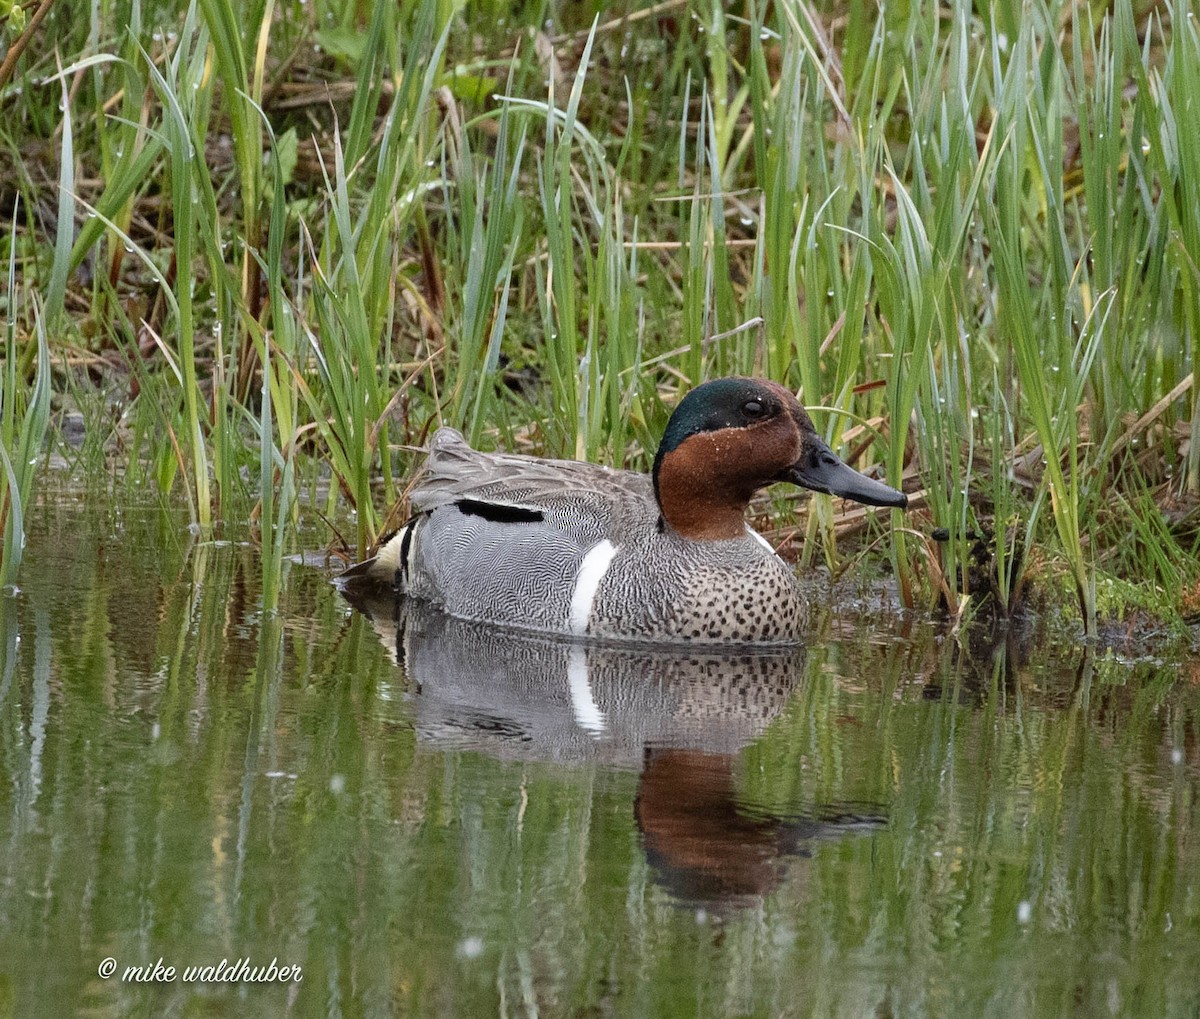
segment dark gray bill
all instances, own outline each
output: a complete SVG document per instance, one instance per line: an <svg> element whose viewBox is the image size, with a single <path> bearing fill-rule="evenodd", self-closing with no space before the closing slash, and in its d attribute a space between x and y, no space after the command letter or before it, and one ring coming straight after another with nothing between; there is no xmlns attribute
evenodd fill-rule
<svg viewBox="0 0 1200 1019"><path fill-rule="evenodd" d="M815 439L810 444L803 458L786 472L787 479L809 489L834 495L868 505L905 508L908 500L905 494L882 483L867 477L841 461L823 441Z"/></svg>

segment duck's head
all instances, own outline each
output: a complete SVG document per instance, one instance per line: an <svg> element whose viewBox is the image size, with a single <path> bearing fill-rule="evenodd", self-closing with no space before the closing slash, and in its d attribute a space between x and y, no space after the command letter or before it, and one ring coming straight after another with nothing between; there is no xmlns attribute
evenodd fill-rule
<svg viewBox="0 0 1200 1019"><path fill-rule="evenodd" d="M745 378L725 378L707 382L687 394L671 416L653 465L654 488L663 518L678 533L697 540L716 540L738 537L745 533L744 513L754 492L774 482L785 481L873 506L906 507L907 495L862 474L841 461L818 435L809 416L791 392L776 382Z"/></svg>

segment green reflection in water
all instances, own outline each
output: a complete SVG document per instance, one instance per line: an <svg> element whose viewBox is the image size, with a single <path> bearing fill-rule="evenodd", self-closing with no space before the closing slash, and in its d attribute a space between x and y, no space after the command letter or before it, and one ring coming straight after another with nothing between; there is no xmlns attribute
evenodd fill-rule
<svg viewBox="0 0 1200 1019"><path fill-rule="evenodd" d="M973 657L921 626L908 633L857 632L814 644L792 665L771 664L756 682L710 671L703 685L647 667L640 690L624 659L563 657L544 669L518 654L516 674L475 677L436 640L402 670L387 625L350 610L317 568L287 565L279 616L261 619L258 553L246 544L195 544L177 514L60 504L35 508L20 594L0 600L0 1014L264 1014L589 1015L1182 1015L1200 1010L1200 855L1195 834L1200 756L1195 665L1085 661L1081 652L1004 649ZM121 983L122 969L159 960L178 970L228 959L302 966L303 980L284 986ZM497 671L519 642L504 639L475 655ZM98 965L113 957L119 973L101 980Z"/></svg>

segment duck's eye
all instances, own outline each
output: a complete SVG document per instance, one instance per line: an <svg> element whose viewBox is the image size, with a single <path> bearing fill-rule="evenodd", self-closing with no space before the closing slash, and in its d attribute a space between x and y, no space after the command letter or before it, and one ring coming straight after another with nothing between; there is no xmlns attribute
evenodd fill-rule
<svg viewBox="0 0 1200 1019"><path fill-rule="evenodd" d="M757 400L749 400L743 406L743 412L747 417L756 418L762 415L764 411L763 403Z"/></svg>

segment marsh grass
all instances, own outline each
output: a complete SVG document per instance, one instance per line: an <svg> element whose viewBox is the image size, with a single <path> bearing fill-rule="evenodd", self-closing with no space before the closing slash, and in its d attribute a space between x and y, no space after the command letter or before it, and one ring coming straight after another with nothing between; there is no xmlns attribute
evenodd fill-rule
<svg viewBox="0 0 1200 1019"><path fill-rule="evenodd" d="M33 310L37 359L32 387L19 385L16 367L20 360L17 353L15 319L11 314L6 332L3 388L0 392L0 526L3 542L0 563L0 589L15 586L23 555L25 540L24 519L49 422L51 391L51 367L44 312L35 306ZM20 300L15 280L14 259L10 256L6 281L6 297L10 309L15 308Z"/></svg>
<svg viewBox="0 0 1200 1019"><path fill-rule="evenodd" d="M431 426L449 422L475 442L646 468L670 408L682 390L711 375L755 372L785 381L811 406L818 428L849 458L915 493L914 511L874 516L904 603L964 612L986 600L1001 615L1018 610L1031 581L1052 589L1064 575L1085 629L1096 629L1098 577L1151 587L1161 612L1182 611L1200 579L1194 552L1200 508L1200 417L1193 375L1200 324L1200 143L1187 107L1200 90L1200 39L1186 3L1146 9L1120 0L1106 13L1067 3L1000 4L985 18L960 5L893 7L678 3L583 12L424 2L359 9L327 2L257 4L248 16L224 0L56 7L50 16L64 69L45 45L27 47L4 94L5 203L31 210L11 226L4 405L5 451L41 447L38 419L16 426L51 391L84 400L97 379L81 377L67 354L81 349L128 367L132 381L113 440L132 473L187 501L198 531L253 514L276 579L302 500L327 517L358 556L376 539ZM801 561L844 562L850 517L818 495L803 510ZM121 384L101 368L99 389Z"/></svg>

